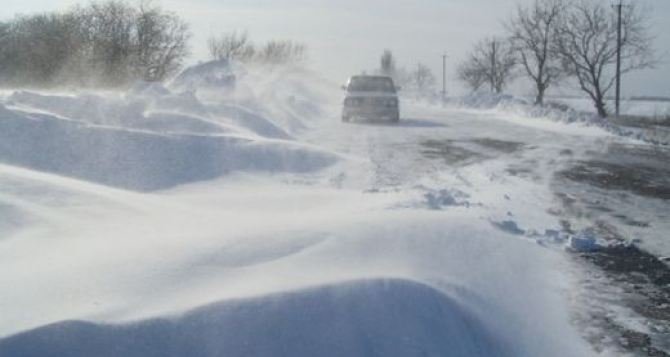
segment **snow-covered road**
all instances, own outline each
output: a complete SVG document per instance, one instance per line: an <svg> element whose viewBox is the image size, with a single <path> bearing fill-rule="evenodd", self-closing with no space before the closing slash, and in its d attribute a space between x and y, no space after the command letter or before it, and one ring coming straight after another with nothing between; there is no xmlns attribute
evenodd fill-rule
<svg viewBox="0 0 670 357"><path fill-rule="evenodd" d="M608 217L574 213L606 189L560 173L615 147L648 147L644 144L616 137L598 128L533 119L504 112L432 107L407 101L401 124L339 123L335 105L322 104L321 111L296 112L280 105L247 109L261 116L303 118L304 129L291 131L291 120L273 121L273 132L284 128L281 138L262 136L259 124L238 132L239 115L227 122L221 106L189 118L219 125L215 134L191 133L195 126L170 126L171 132L154 133L158 124L118 134L120 123L82 124L52 108L48 111L15 98L0 108L0 126L5 130L0 155L0 355L144 356L148 355L305 356L381 355L386 356L585 356L597 354L583 337L584 289L581 264L563 250L568 237L603 220L620 229L636 229L644 247L669 255L667 242L657 238L667 232L667 202L621 190L621 200L638 208L625 216L629 222L648 221L650 226L628 224L613 206ZM112 157L100 163L78 150L86 166L66 161L65 142L54 139L55 147L25 144L63 157L59 165L31 158L18 149L20 130L40 130L30 140L48 137L49 127L77 143L76 149ZM166 177L159 177L167 163L176 154L179 158ZM130 148L143 150L139 157L127 160ZM273 87L262 99L279 101L271 95ZM97 173L86 172L99 166L105 168ZM122 188L152 188L138 192Z"/></svg>

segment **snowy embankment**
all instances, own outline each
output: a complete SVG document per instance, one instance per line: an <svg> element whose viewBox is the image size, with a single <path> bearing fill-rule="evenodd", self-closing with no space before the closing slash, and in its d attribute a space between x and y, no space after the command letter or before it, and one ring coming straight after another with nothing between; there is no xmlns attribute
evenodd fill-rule
<svg viewBox="0 0 670 357"><path fill-rule="evenodd" d="M242 72L235 91L139 87L125 94L60 95L28 92L9 93L0 103L0 356L127 356L168 355L217 356L345 356L583 356L590 351L571 324L566 291L570 286L561 253L503 231L488 220L492 210L456 202L447 189L416 197L417 190L398 185L396 192L385 185L406 175L421 178L412 165L423 157L402 157L413 150L392 150L394 140L413 140L448 125L409 120L399 127L341 126L337 117L338 91L306 72ZM504 200L492 186L467 199ZM437 185L459 181L448 172L441 172ZM489 174L477 171L471 174L485 185ZM508 209L495 213L509 217Z"/></svg>
<svg viewBox="0 0 670 357"><path fill-rule="evenodd" d="M267 356L277 355L298 356L413 356L420 350L436 355L484 356L483 351L497 351L505 348L492 337L475 317L468 315L459 305L431 287L401 280L369 280L307 289L278 296L274 295L209 305L171 319L155 319L127 325L100 325L83 322L64 322L12 337L0 343L0 349L9 355L24 356L55 355L62 356ZM401 336L412 343L398 343L393 340Z"/></svg>
<svg viewBox="0 0 670 357"><path fill-rule="evenodd" d="M28 229L19 229L3 242L1 282L8 288L0 298L0 306L7 306L0 329L0 352L25 356L43 356L55 351L60 355L182 355L186 349L193 355L367 355L378 353L391 356L434 355L478 356L558 356L567 350L578 356L583 347L568 322L568 314L559 292L567 282L553 270L561 265L559 254L521 240L502 238L494 227L480 224L476 211L387 210L393 200L386 196L349 191L295 187L259 182L217 183L181 189L163 196L128 193L20 170L3 169L3 177L12 177L25 184L24 192L35 192L33 197L21 194L28 202L8 200L33 222ZM49 198L37 199L39 190L53 192Z"/></svg>
<svg viewBox="0 0 670 357"><path fill-rule="evenodd" d="M648 109L654 105L646 103L630 109L631 115L649 115L648 124L642 126L632 123L627 123L626 119L618 120L611 120L600 118L594 113L585 109L583 102L574 100L548 100L546 105L541 107L533 105L529 100L508 95L494 95L486 93L479 93L451 100L450 104L457 107L491 111L503 113L507 116L513 116L529 118L541 118L564 123L577 124L585 126L593 126L605 129L615 135L631 138L655 144L670 145L670 128L666 126L660 126L655 123L656 119L650 113L657 113L652 109Z"/></svg>
<svg viewBox="0 0 670 357"><path fill-rule="evenodd" d="M337 155L291 140L291 132L294 128L284 123L294 119L290 113L282 112L269 119L259 108L249 109L238 103L258 99L232 96L210 105L192 92L174 94L167 89L150 86L124 95L89 95L71 96L18 92L9 95L0 106L0 161L10 164L135 190L156 190L190 182L212 179L234 171L306 172L326 167L337 161ZM286 102L284 109L300 108L300 103ZM290 87L291 92L284 92L284 101L297 90Z"/></svg>

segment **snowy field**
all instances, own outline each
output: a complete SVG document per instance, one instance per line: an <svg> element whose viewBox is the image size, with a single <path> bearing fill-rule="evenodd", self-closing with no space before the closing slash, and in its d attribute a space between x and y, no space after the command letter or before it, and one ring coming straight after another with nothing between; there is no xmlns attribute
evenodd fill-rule
<svg viewBox="0 0 670 357"><path fill-rule="evenodd" d="M611 196L562 172L601 153L605 162L614 148L640 150L652 147L642 142L617 136L596 127L459 107L439 108L404 102L401 124L362 123L342 124L339 119L340 94L334 85L307 71L244 72L234 92L140 86L126 93L57 94L7 90L0 95L0 356L218 356L567 356L622 355L615 341L604 340L595 347L584 338L596 334L584 320L591 308L582 302L595 293L583 285L581 268L564 249L597 220L606 221L656 255L670 256L667 200L628 193ZM608 301L603 306L633 328L644 329L646 320L620 303ZM565 196L580 204L591 199L609 207L597 217L571 214ZM648 224L628 226L621 216ZM593 244L612 244L599 234Z"/></svg>
<svg viewBox="0 0 670 357"><path fill-rule="evenodd" d="M621 114L626 115L641 116L653 118L665 118L670 117L670 101L631 100L624 99L621 103ZM575 109L580 111L596 113L592 103L589 99L581 99L573 98L569 99L565 98L552 98L551 101L566 104ZM615 102L612 99L607 102L607 107L612 111L615 106Z"/></svg>

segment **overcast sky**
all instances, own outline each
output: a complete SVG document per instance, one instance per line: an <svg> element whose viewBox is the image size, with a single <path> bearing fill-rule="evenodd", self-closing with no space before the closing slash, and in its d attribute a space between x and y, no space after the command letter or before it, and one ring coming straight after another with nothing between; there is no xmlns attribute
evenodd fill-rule
<svg viewBox="0 0 670 357"><path fill-rule="evenodd" d="M193 62L206 58L206 39L211 35L234 30L247 30L254 41L261 42L270 39L292 39L309 45L310 66L334 81L344 81L348 75L377 68L380 53L387 48L393 50L400 65L409 67L421 62L431 66L438 76L441 72L441 54L445 52L449 55L447 72L450 91L459 90L454 80L456 64L465 57L472 44L483 37L502 34L502 21L509 17L518 3L527 3L531 0L188 0L154 0L165 8L179 13L191 26L194 37L192 42ZM624 95L670 95L670 66L664 61L656 69L628 75L625 79ZM660 55L670 60L670 0L627 0L636 2L651 9L650 30L656 37L656 47ZM7 19L15 14L66 9L79 0L2 0L3 4L0 8L0 19ZM518 84L514 90L520 94L530 93L531 89ZM616 0L601 0L608 5Z"/></svg>

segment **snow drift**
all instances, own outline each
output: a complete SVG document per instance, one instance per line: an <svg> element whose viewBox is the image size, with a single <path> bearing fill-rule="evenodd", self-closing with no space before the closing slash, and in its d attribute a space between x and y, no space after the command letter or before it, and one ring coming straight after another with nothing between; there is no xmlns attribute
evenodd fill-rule
<svg viewBox="0 0 670 357"><path fill-rule="evenodd" d="M234 94L208 90L181 93L158 85L139 85L124 94L99 93L71 95L19 92L0 101L0 208L0 355L326 355L584 356L588 349L570 324L565 293L571 286L560 268L563 254L500 231L486 219L495 213L476 202L498 188L483 171L474 182L481 194L449 181L453 174L425 158L416 146L429 137L449 138L473 119L468 115L424 121L425 111L400 126L340 125L336 106L339 97L328 84L303 71L268 70L240 75ZM490 130L537 137L537 132L484 117L477 119L479 136ZM405 190L424 178L431 190ZM141 194L108 186L146 190L173 189ZM267 172L295 173L277 177Z"/></svg>
<svg viewBox="0 0 670 357"><path fill-rule="evenodd" d="M8 95L4 106L0 100L0 162L87 180L112 186L136 190L153 190L169 188L179 184L212 179L234 171L301 172L319 170L338 161L338 156L311 146L295 142L289 133L313 120L321 103L314 98L296 99L306 88L299 83L308 79L298 76L289 80L276 74L263 76L263 86L251 80L242 81L242 90L237 94L229 92L212 92L211 87L204 87L204 99L191 92L175 92L156 84L139 84L124 94L110 94L48 95L23 91ZM176 88L211 82L197 76L210 75L213 69L228 70L226 62L207 63L206 72L194 67L186 71ZM284 95L266 100L267 93L278 93ZM248 92L262 87L260 94Z"/></svg>
<svg viewBox="0 0 670 357"><path fill-rule="evenodd" d="M563 123L578 124L601 128L615 135L632 138L653 144L670 145L670 130L666 127L654 125L654 120L651 116L648 120L649 124L645 127L639 127L635 125L627 125L624 120L616 121L600 117L594 113L586 110L581 106L573 107L573 101L550 100L543 106L536 106L530 101L526 99L504 94L475 93L460 98L452 99L449 104L459 107L499 112L508 116L512 115L536 119L546 119Z"/></svg>
<svg viewBox="0 0 670 357"><path fill-rule="evenodd" d="M87 180L112 186L136 190L152 190L168 188L179 184L216 178L232 171L236 171L303 172L323 168L335 162L335 155L299 143L256 139L247 137L218 135L176 134L164 134L111 127L96 126L74 121L62 120L46 114L30 114L13 111L0 107L0 160L10 164Z"/></svg>
<svg viewBox="0 0 670 357"><path fill-rule="evenodd" d="M236 71L232 67L231 63L228 60L223 59L207 62L196 65L186 69L181 73L170 83L170 87L179 91L194 91L211 89L214 90L234 90L236 85Z"/></svg>
<svg viewBox="0 0 670 357"><path fill-rule="evenodd" d="M0 341L0 355L29 357L34 356L201 356L410 356L507 356L505 347L485 325L458 303L431 287L405 280L370 280L344 283L238 301L230 301L210 305L170 318L154 319L119 325L98 324L79 321L62 322L19 334Z"/></svg>

